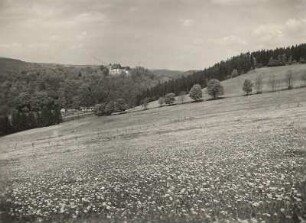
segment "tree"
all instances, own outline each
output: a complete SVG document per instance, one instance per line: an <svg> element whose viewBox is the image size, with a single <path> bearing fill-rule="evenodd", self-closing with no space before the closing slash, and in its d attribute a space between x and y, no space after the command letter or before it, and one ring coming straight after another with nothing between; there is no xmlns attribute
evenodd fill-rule
<svg viewBox="0 0 306 223"><path fill-rule="evenodd" d="M289 70L286 75L287 90L288 89L292 89L293 87L293 74L291 70Z"/></svg>
<svg viewBox="0 0 306 223"><path fill-rule="evenodd" d="M243 87L243 91L247 94L245 95L248 95L252 92L253 88L253 82L251 80L247 79L244 81Z"/></svg>
<svg viewBox="0 0 306 223"><path fill-rule="evenodd" d="M189 93L189 97L193 99L194 101L198 101L202 99L202 90L200 85L199 84L195 84L190 90Z"/></svg>
<svg viewBox="0 0 306 223"><path fill-rule="evenodd" d="M291 65L292 63L292 55L290 55L288 59L288 64Z"/></svg>
<svg viewBox="0 0 306 223"><path fill-rule="evenodd" d="M305 83L306 81L306 74L305 72L302 76L302 79Z"/></svg>
<svg viewBox="0 0 306 223"><path fill-rule="evenodd" d="M149 98L147 97L143 99L142 106L144 110L147 110L148 108Z"/></svg>
<svg viewBox="0 0 306 223"><path fill-rule="evenodd" d="M257 61L256 57L252 57L253 66L254 70L257 66Z"/></svg>
<svg viewBox="0 0 306 223"><path fill-rule="evenodd" d="M165 102L165 101L164 97L160 97L158 100L159 106L162 107Z"/></svg>
<svg viewBox="0 0 306 223"><path fill-rule="evenodd" d="M272 91L275 91L276 85L276 81L274 73L272 76L271 74L269 81L271 88Z"/></svg>
<svg viewBox="0 0 306 223"><path fill-rule="evenodd" d="M224 94L224 89L219 80L215 79L212 79L208 82L207 87L207 93L215 99L220 96Z"/></svg>
<svg viewBox="0 0 306 223"><path fill-rule="evenodd" d="M175 100L175 94L173 93L169 93L165 95L165 102L167 105L171 105L174 104Z"/></svg>
<svg viewBox="0 0 306 223"><path fill-rule="evenodd" d="M11 127L10 122L7 116L4 116L0 115L0 136L8 134L12 131Z"/></svg>
<svg viewBox="0 0 306 223"><path fill-rule="evenodd" d="M181 91L179 94L179 98L178 99L181 103L182 105L184 103L186 96L186 92L185 91Z"/></svg>
<svg viewBox="0 0 306 223"><path fill-rule="evenodd" d="M255 80L255 89L257 94L261 94L262 93L263 81L262 76L260 75L258 75Z"/></svg>
<svg viewBox="0 0 306 223"><path fill-rule="evenodd" d="M239 74L237 69L233 69L232 73L231 74L231 78L237 77Z"/></svg>

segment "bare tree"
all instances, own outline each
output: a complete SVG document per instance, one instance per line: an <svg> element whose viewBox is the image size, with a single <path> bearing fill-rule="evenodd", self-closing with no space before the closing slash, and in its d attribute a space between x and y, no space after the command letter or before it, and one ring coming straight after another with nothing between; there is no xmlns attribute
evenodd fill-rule
<svg viewBox="0 0 306 223"><path fill-rule="evenodd" d="M149 98L147 98L143 99L143 101L142 106L144 110L147 110L148 108Z"/></svg>
<svg viewBox="0 0 306 223"><path fill-rule="evenodd" d="M271 74L269 81L271 88L272 91L275 91L276 87L276 81L274 73L272 76Z"/></svg>
<svg viewBox="0 0 306 223"><path fill-rule="evenodd" d="M184 102L186 97L186 93L187 92L184 91L180 92L180 93L178 98L182 105Z"/></svg>
<svg viewBox="0 0 306 223"><path fill-rule="evenodd" d="M292 89L293 87L293 74L291 70L289 70L286 75L286 79L287 87L288 89Z"/></svg>
<svg viewBox="0 0 306 223"><path fill-rule="evenodd" d="M306 83L306 74L305 72L302 76L302 80Z"/></svg>
<svg viewBox="0 0 306 223"><path fill-rule="evenodd" d="M258 75L255 80L255 87L254 85L257 94L258 94L262 93L263 83L263 79L261 75Z"/></svg>

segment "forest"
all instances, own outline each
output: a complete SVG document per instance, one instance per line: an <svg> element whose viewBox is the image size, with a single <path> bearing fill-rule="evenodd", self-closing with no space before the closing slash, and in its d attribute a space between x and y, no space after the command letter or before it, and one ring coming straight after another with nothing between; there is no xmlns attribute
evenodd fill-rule
<svg viewBox="0 0 306 223"><path fill-rule="evenodd" d="M6 134L32 128L52 125L62 122L60 111L61 108L70 109L77 109L81 107L88 107L107 102L118 100L126 103L128 107L132 107L136 105L136 96L146 89L159 83L159 78L154 75L148 70L142 67L137 67L130 70L129 75L124 74L115 76L109 74L109 69L105 66L75 68L60 66L40 66L18 72L13 71L0 73L0 102L0 135Z"/></svg>
<svg viewBox="0 0 306 223"><path fill-rule="evenodd" d="M202 88L205 88L210 79L217 79L221 81L246 73L252 69L268 66L282 66L297 63L306 63L306 44L301 44L293 46L281 48L277 48L273 50L263 50L252 52L243 53L237 56L235 56L225 61L222 61L210 67L200 71L197 71L188 76L184 76L178 79L168 81L154 86L154 87L147 89L137 96L137 105L142 104L144 100L149 101L154 101L168 93L173 93L178 96L182 92L188 92L194 84L200 84Z"/></svg>

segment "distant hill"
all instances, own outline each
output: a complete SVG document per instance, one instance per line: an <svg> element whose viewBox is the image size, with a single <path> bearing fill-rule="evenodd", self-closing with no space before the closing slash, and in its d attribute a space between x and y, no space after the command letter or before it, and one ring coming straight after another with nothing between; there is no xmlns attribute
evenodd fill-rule
<svg viewBox="0 0 306 223"><path fill-rule="evenodd" d="M31 64L23 61L21 60L0 57L0 71L1 73L14 72L19 72L23 70L24 69L29 69L31 66Z"/></svg>
<svg viewBox="0 0 306 223"><path fill-rule="evenodd" d="M0 73L16 72L18 73L24 71L34 70L47 69L61 68L69 71L75 73L82 72L83 74L87 74L96 70L99 69L99 65L68 65L64 64L46 63L31 63L16 59L0 57ZM151 72L162 82L180 78L183 76L186 76L192 73L192 71L181 71L162 69L152 69Z"/></svg>
<svg viewBox="0 0 306 223"><path fill-rule="evenodd" d="M192 73L192 71L179 71L175 70L159 69L153 69L151 70L150 70L153 74L159 77L164 81L168 81L169 80L181 78L181 77L186 76Z"/></svg>

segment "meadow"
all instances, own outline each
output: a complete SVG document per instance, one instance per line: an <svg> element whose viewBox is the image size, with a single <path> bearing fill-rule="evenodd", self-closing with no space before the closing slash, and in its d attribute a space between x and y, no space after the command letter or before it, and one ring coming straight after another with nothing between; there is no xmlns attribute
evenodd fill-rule
<svg viewBox="0 0 306 223"><path fill-rule="evenodd" d="M143 111L136 111L121 115L102 117L91 117L65 122L59 125L20 132L0 138L0 203L0 221L5 222L169 222L297 222L306 221L306 88L295 89L249 96L233 96L217 100L171 106L158 107Z"/></svg>
<svg viewBox="0 0 306 223"><path fill-rule="evenodd" d="M261 77L263 83L262 87L262 91L265 92L277 91L286 90L288 86L286 79L288 72L292 72L292 83L295 89L296 88L302 87L306 86L306 64L295 64L291 65L274 67L264 67L255 69L248 72L239 76L222 81L222 85L224 86L225 97L231 97L242 96L244 93L242 89L243 84L246 79L250 80L254 83L256 82L256 78ZM152 108L159 107L158 101L153 101L148 104L148 108ZM203 90L203 100L208 100L211 98L206 92L206 87ZM189 97L187 92L184 98L185 103L194 101ZM273 77L275 81L275 88L273 91L270 81ZM140 110L142 109L141 105L132 109L133 110ZM176 97L177 103L180 103L180 98ZM255 86L253 87L253 93L256 93Z"/></svg>

